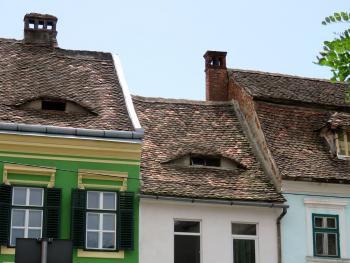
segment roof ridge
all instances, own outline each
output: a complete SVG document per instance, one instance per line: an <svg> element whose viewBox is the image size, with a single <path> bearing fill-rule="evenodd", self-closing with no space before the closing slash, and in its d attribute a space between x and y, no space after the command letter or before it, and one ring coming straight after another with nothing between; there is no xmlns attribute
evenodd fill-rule
<svg viewBox="0 0 350 263"><path fill-rule="evenodd" d="M335 84L346 85L346 83L344 82L336 81L338 82L333 82L327 79L317 78L310 77L306 77L295 75L286 74L282 73L272 72L268 72L256 70L239 69L235 68L229 68L228 70L232 72L242 72L254 74L265 75L279 77L283 77L300 79L314 81L326 82L331 84Z"/></svg>
<svg viewBox="0 0 350 263"><path fill-rule="evenodd" d="M136 95L132 95L132 99L135 100L144 102L155 103L175 104L180 104L199 105L217 106L224 105L232 105L232 101L210 101L198 100L180 99L172 98L152 97L147 97Z"/></svg>

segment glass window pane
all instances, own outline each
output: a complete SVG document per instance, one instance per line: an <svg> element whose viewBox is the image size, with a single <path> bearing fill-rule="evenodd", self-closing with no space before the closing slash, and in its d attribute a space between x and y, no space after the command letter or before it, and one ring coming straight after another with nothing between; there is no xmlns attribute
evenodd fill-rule
<svg viewBox="0 0 350 263"><path fill-rule="evenodd" d="M87 196L88 200L88 205L86 206L90 209L98 209L100 208L99 205L100 192L88 192Z"/></svg>
<svg viewBox="0 0 350 263"><path fill-rule="evenodd" d="M334 218L327 218L327 227L330 228L336 228L336 219Z"/></svg>
<svg viewBox="0 0 350 263"><path fill-rule="evenodd" d="M191 221L180 221L176 220L174 224L174 231L177 232L181 232L196 233L200 233L200 224L199 222Z"/></svg>
<svg viewBox="0 0 350 263"><path fill-rule="evenodd" d="M20 187L14 187L13 190L13 204L16 205L26 205L26 189L28 188Z"/></svg>
<svg viewBox="0 0 350 263"><path fill-rule="evenodd" d="M234 263L255 263L255 240L235 239L234 239L233 243Z"/></svg>
<svg viewBox="0 0 350 263"><path fill-rule="evenodd" d="M338 154L343 155L347 154L345 152L344 134L342 130L337 133L338 137L339 147ZM348 138L350 138L349 136Z"/></svg>
<svg viewBox="0 0 350 263"><path fill-rule="evenodd" d="M90 248L98 248L98 233L96 232L89 232L88 230L87 235L87 247Z"/></svg>
<svg viewBox="0 0 350 263"><path fill-rule="evenodd" d="M322 233L316 233L315 243L316 255L324 255L324 249L323 245L324 241L324 234Z"/></svg>
<svg viewBox="0 0 350 263"><path fill-rule="evenodd" d="M175 235L174 240L174 263L200 263L200 236Z"/></svg>
<svg viewBox="0 0 350 263"><path fill-rule="evenodd" d="M42 225L42 211L36 210L30 210L29 213L29 219L28 226L31 227L41 227Z"/></svg>
<svg viewBox="0 0 350 263"><path fill-rule="evenodd" d="M232 223L232 234L237 235L256 235L256 224L246 224Z"/></svg>
<svg viewBox="0 0 350 263"><path fill-rule="evenodd" d="M24 238L24 229L12 229L11 232L11 240L10 242L12 246L15 246L16 242L16 238Z"/></svg>
<svg viewBox="0 0 350 263"><path fill-rule="evenodd" d="M103 233L103 248L108 249L114 249L115 247L115 234L113 233Z"/></svg>
<svg viewBox="0 0 350 263"><path fill-rule="evenodd" d="M103 209L106 209L115 210L115 201L116 197L115 193L103 193Z"/></svg>
<svg viewBox="0 0 350 263"><path fill-rule="evenodd" d="M88 230L99 230L99 216L100 218L99 214L95 213L88 213L87 216L87 226Z"/></svg>
<svg viewBox="0 0 350 263"><path fill-rule="evenodd" d="M12 212L12 226L21 227L21 226L24 227L25 223L25 210L21 210L13 209Z"/></svg>
<svg viewBox="0 0 350 263"><path fill-rule="evenodd" d="M315 217L314 220L315 227L320 228L324 227L323 226L323 218L321 217Z"/></svg>
<svg viewBox="0 0 350 263"><path fill-rule="evenodd" d="M34 238L38 239L36 238L41 238L41 230L35 230L29 229L28 232L28 238Z"/></svg>
<svg viewBox="0 0 350 263"><path fill-rule="evenodd" d="M104 214L103 217L103 230L115 230L115 215L113 214Z"/></svg>
<svg viewBox="0 0 350 263"><path fill-rule="evenodd" d="M30 188L30 192L29 205L32 206L42 206L43 194L43 189L34 188Z"/></svg>
<svg viewBox="0 0 350 263"><path fill-rule="evenodd" d="M328 255L331 256L336 256L337 254L337 235L333 233L329 233L328 236Z"/></svg>

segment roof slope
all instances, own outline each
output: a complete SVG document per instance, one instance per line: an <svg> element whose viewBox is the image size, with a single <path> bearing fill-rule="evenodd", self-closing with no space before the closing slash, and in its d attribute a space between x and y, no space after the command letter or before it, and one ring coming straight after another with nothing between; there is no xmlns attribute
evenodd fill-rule
<svg viewBox="0 0 350 263"><path fill-rule="evenodd" d="M88 128L112 130L133 130L132 124L129 118L122 91L118 79L111 54L99 52L77 51L23 44L22 41L4 39L0 39L0 121L33 124L49 125L82 128ZM48 112L37 110L24 109L20 106L29 101L40 98L51 98L72 101L89 110L87 113Z"/></svg>
<svg viewBox="0 0 350 263"><path fill-rule="evenodd" d="M145 194L197 198L237 200L266 201L283 202L283 198L268 180L254 156L237 117L231 104L227 103L213 103L193 101L162 99L154 99L135 96L133 99L140 122L145 129L144 143L142 155L141 170L143 181L141 192ZM244 172L214 168L203 168L172 165L169 161L185 153L196 153L220 155L240 163L247 168Z"/></svg>

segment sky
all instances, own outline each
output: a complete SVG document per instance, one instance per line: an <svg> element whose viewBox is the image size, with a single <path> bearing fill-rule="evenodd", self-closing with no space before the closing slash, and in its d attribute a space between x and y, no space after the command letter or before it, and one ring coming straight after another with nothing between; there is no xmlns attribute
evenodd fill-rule
<svg viewBox="0 0 350 263"><path fill-rule="evenodd" d="M7 38L23 39L23 17L28 12L48 13L58 17L57 31L59 47L67 49L102 51L119 54L128 85L132 94L153 97L182 98L200 100L205 99L205 82L203 54L208 50L228 51L227 66L231 68L247 69L317 78L329 78L331 74L328 68L313 64L324 40L331 40L334 36L334 32L338 32L345 28L344 24L329 26L320 25L323 18L335 12L349 11L349 2L345 0L196 0L137 0L93 0L12 0L2 2L0 8L0 37Z"/></svg>

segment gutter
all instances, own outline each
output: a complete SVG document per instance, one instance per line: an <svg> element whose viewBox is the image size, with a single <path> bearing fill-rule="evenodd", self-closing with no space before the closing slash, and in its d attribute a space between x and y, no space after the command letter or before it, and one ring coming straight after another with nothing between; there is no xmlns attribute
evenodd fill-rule
<svg viewBox="0 0 350 263"><path fill-rule="evenodd" d="M278 253L278 263L282 263L282 252L281 235L281 221L283 217L287 214L287 207L285 207L279 217L278 217L276 222L277 226L277 235Z"/></svg>
<svg viewBox="0 0 350 263"><path fill-rule="evenodd" d="M194 203L218 204L229 205L234 206L232 205L246 206L259 207L278 208L282 208L286 210L289 206L289 205L278 203L261 202L247 201L237 201L231 200L233 201L225 200L207 199L189 198L177 197L163 196L153 195L139 194L139 197L142 199L164 200L171 201L176 201Z"/></svg>
<svg viewBox="0 0 350 263"><path fill-rule="evenodd" d="M104 140L102 139L115 140L142 140L144 133L142 129L138 131L125 131L109 130L91 129L77 128L65 127L42 125L34 125L28 124L10 123L0 122L0 133L28 134L29 135L48 135L70 137L75 137L93 139L97 139Z"/></svg>

